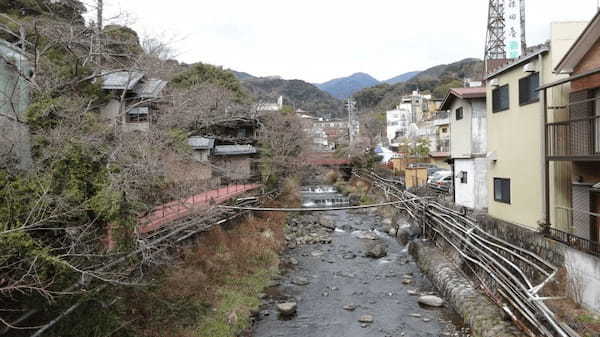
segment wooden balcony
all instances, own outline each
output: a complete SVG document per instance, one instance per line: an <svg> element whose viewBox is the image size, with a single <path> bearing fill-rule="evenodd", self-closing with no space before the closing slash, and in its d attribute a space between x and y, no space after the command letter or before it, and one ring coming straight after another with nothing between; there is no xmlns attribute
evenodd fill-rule
<svg viewBox="0 0 600 337"><path fill-rule="evenodd" d="M547 160L556 161L600 161L600 116L573 119L559 122L549 123L546 126L547 143L546 150L546 156Z"/></svg>

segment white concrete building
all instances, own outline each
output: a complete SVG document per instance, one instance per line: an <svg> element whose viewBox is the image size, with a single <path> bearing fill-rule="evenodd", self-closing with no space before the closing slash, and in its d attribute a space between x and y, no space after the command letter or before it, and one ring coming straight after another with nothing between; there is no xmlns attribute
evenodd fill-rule
<svg viewBox="0 0 600 337"><path fill-rule="evenodd" d="M450 90L443 103L441 109L449 111L450 133L450 156L454 163L454 182L455 204L477 210L486 210L488 206L487 174L488 170L487 145L486 90L482 87L477 88L456 88Z"/></svg>
<svg viewBox="0 0 600 337"><path fill-rule="evenodd" d="M398 106L395 110L387 111L386 115L387 127L387 132L386 132L389 143L392 146L398 146L401 139L408 136L409 132L409 128L411 123L411 117L410 119L411 112L405 108Z"/></svg>

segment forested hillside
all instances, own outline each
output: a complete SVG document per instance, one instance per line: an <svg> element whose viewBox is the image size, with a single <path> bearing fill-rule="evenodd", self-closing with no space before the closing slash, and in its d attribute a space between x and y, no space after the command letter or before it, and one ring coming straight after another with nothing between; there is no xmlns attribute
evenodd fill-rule
<svg viewBox="0 0 600 337"><path fill-rule="evenodd" d="M483 71L483 63L481 60L469 58L447 65L440 65L427 69L411 79L407 81L393 85L383 84L361 90L354 95L360 110L374 109L385 110L392 108L399 103L400 98L404 95L408 94L415 90L431 93L434 98L442 99L450 87L459 87L463 86L463 80L467 78L476 79L480 79Z"/></svg>
<svg viewBox="0 0 600 337"><path fill-rule="evenodd" d="M283 96L286 104L311 113L319 117L339 117L343 115L344 103L311 84L301 80L288 80L272 78L247 78L242 81L243 85L249 93L259 101L266 102L276 102L279 96Z"/></svg>
<svg viewBox="0 0 600 337"><path fill-rule="evenodd" d="M140 237L138 219L158 206L206 189L186 171L172 169L190 164L192 150L187 141L197 128L218 119L243 117L251 111L253 100L231 72L207 64L181 65L176 61L163 58L169 51L157 41L141 41L137 33L128 27L107 24L99 32L95 26L86 25L82 17L86 7L79 1L11 0L0 2L0 37L8 50L20 52L27 61L18 63L16 57L2 57L2 78L3 90L10 85L17 94L0 96L2 126L11 123L30 131L32 147L32 164L25 167L10 147L0 146L0 331L10 331L6 336L31 336L40 328L43 336L113 336L154 336L145 330L152 326L145 321L140 298L151 297L157 301L148 306L152 311L160 307L162 320L175 324L170 318L181 313L177 304L164 294L154 293L128 298L135 291L150 290L148 282L154 287L156 279L144 279L161 261L155 253L169 246L147 246L152 239ZM136 77L170 82L160 96L148 95L136 103L131 101L133 93L124 89L116 94L102 86L111 74L124 74L127 82ZM145 132L126 132L120 127L126 104L130 110L142 104L150 109L151 128ZM118 118L107 117L103 111L109 102L117 102ZM187 317L204 311L203 302L185 306ZM31 98L23 111L18 111L21 97Z"/></svg>

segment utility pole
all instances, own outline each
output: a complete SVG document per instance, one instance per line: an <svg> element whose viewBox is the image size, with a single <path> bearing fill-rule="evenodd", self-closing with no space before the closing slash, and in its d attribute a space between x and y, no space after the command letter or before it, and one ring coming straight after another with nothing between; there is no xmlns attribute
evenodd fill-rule
<svg viewBox="0 0 600 337"><path fill-rule="evenodd" d="M102 54L102 44L101 35L103 28L103 16L104 0L97 0L97 18L95 36L95 40L92 46L93 52L95 52L97 56L95 58L96 62L100 63L102 60L101 52Z"/></svg>
<svg viewBox="0 0 600 337"><path fill-rule="evenodd" d="M355 112L356 102L350 97L347 101L345 105L348 113L348 127L349 133L350 147L352 147L354 143L355 116Z"/></svg>
<svg viewBox="0 0 600 337"><path fill-rule="evenodd" d="M99 35L103 28L103 7L104 1L102 0L97 0L97 34Z"/></svg>

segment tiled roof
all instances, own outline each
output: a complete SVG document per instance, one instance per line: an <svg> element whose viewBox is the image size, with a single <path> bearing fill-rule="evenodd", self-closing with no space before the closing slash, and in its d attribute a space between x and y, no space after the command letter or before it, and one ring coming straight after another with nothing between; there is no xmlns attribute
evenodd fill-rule
<svg viewBox="0 0 600 337"><path fill-rule="evenodd" d="M101 77L103 81L102 88L106 90L132 90L144 76L144 73L140 72L132 71L122 71L118 72L114 72L106 74Z"/></svg>
<svg viewBox="0 0 600 337"><path fill-rule="evenodd" d="M455 97L462 99L469 99L482 98L486 97L486 87L474 87L472 88L451 88L448 93L445 99L440 107L440 110L445 110L449 109Z"/></svg>
<svg viewBox="0 0 600 337"><path fill-rule="evenodd" d="M250 145L220 145L215 147L214 154L223 156L232 155L253 154L257 153L256 149Z"/></svg>
<svg viewBox="0 0 600 337"><path fill-rule="evenodd" d="M215 140L213 139L202 137L192 137L188 138L188 144L195 150L202 150L211 149L215 146L214 145Z"/></svg>
<svg viewBox="0 0 600 337"><path fill-rule="evenodd" d="M167 84L167 81L160 80L156 79L148 79L150 80L145 80L137 86L134 90L138 95L139 97L144 98L158 98L161 96L161 92Z"/></svg>

